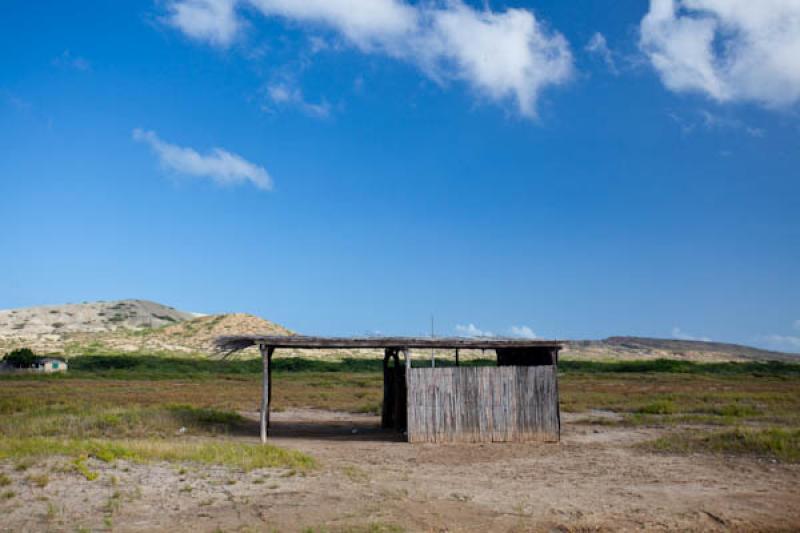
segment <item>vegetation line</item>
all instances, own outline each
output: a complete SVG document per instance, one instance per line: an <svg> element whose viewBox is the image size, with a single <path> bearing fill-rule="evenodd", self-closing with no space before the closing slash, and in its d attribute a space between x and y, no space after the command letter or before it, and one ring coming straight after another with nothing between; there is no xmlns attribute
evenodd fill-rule
<svg viewBox="0 0 800 533"><path fill-rule="evenodd" d="M88 355L69 358L70 370L65 374L35 376L40 379L110 378L115 379L204 379L222 376L248 378L260 375L261 363L259 359L196 359L142 355ZM607 362L563 360L559 364L559 371L564 374L584 373L591 374L641 374L658 373L733 376L800 376L800 364L783 362L741 362L701 363L664 359L651 360ZM378 357L368 359L347 357L323 360L298 357L276 357L273 361L273 371L279 373L321 372L348 373L381 373L383 361ZM495 364L494 359L477 359L461 362L466 366L490 366ZM31 375L10 375L0 375L0 379L32 379ZM443 358L437 361L437 367L454 366L454 361ZM428 361L419 360L414 365L427 365Z"/></svg>
<svg viewBox="0 0 800 533"><path fill-rule="evenodd" d="M105 462L111 462L121 459L140 463L153 461L186 462L221 465L239 468L246 471L262 468L288 468L306 470L316 467L314 459L304 453L292 450L285 450L271 445L249 444L226 441L171 441L152 439L122 440L88 439L64 439L44 437L33 437L29 438L4 438L0 443L0 459L29 457L66 456L77 459L89 457Z"/></svg>

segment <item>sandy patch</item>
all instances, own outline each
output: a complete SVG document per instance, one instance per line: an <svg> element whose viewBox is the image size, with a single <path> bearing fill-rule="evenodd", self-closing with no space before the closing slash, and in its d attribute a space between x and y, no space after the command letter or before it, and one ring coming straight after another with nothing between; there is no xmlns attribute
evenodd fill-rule
<svg viewBox="0 0 800 533"><path fill-rule="evenodd" d="M305 474L279 469L238 472L219 467L89 462L101 476L91 483L75 472L58 472L65 460L52 459L21 472L8 462L0 467L13 481L0 491L14 490L15 497L0 501L0 530L74 530L79 527L125 531L203 531L244 529L294 531L325 525L332 529L380 523L400 525L411 531L487 531L576 529L623 530L655 529L676 530L800 529L800 466L748 459L705 456L671 456L646 453L631 445L658 435L660 430L582 424L591 413L565 414L561 444L407 444L400 435L379 431L377 417L311 410L292 410L273 414L272 443L316 456L321 467ZM29 478L46 473L50 482L39 488ZM256 442L255 421L253 436L239 439Z"/></svg>

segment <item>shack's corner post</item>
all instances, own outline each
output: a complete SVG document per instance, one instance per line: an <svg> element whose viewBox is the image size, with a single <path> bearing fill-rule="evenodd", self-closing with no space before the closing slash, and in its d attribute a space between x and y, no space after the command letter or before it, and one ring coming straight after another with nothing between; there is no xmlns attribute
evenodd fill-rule
<svg viewBox="0 0 800 533"><path fill-rule="evenodd" d="M274 348L265 344L258 344L262 359L263 370L262 381L262 398L260 412L260 437L263 444L267 443L267 428L269 423L270 391L270 368L271 360Z"/></svg>

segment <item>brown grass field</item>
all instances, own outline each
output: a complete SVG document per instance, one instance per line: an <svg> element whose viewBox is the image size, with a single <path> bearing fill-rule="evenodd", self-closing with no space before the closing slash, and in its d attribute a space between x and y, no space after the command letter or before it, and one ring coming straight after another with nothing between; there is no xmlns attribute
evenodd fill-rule
<svg viewBox="0 0 800 533"><path fill-rule="evenodd" d="M78 372L67 378L11 378L0 382L0 530L385 531L471 531L680 529L797 530L800 519L800 375L794 367L767 372L599 372L570 369L560 376L563 434L561 444L408 445L397 435L377 431L382 376L368 369L356 372L282 371L275 372L273 446L258 445L256 421L261 382L256 374L186 376L101 375Z"/></svg>

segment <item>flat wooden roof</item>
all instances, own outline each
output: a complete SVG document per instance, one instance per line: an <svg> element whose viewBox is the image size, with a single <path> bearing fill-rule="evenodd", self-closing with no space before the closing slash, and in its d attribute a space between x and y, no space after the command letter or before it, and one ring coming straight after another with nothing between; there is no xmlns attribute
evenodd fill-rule
<svg viewBox="0 0 800 533"><path fill-rule="evenodd" d="M426 337L344 337L282 336L239 335L218 337L215 343L220 350L229 351L241 350L254 345L265 345L276 348L319 349L341 349L372 348L377 349L394 348L401 349L406 348L477 349L518 348L546 348L561 349L563 344L559 341L549 340L490 337L483 338L445 337L436 338Z"/></svg>

